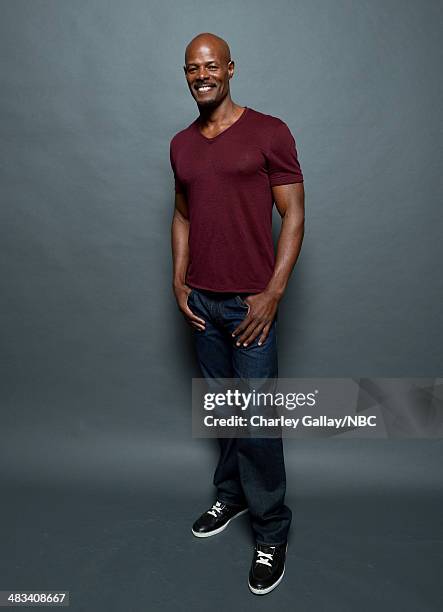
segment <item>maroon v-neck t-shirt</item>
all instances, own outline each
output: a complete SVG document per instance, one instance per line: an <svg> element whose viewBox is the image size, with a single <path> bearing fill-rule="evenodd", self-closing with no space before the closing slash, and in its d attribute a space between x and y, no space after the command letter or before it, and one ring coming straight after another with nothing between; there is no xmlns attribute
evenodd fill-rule
<svg viewBox="0 0 443 612"><path fill-rule="evenodd" d="M241 116L229 127L213 138L206 138L199 130L199 118L173 137L170 144L170 159L175 181L175 190L186 195L190 220L189 243L189 263L185 282L192 287L218 292L259 293L265 289L273 273L275 261L272 233L273 186L304 181L298 158L295 141L285 121L246 107Z"/></svg>

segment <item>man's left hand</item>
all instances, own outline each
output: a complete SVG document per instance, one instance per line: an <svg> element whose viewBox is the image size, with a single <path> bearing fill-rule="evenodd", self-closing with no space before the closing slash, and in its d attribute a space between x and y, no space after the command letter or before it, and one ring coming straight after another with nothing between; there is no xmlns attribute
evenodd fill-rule
<svg viewBox="0 0 443 612"><path fill-rule="evenodd" d="M242 345L245 347L249 345L260 335L258 343L259 346L263 344L267 337L271 326L277 311L279 300L275 295L265 291L258 294L248 296L244 301L249 307L249 311L247 315L240 325L233 331L232 336L237 337L236 346Z"/></svg>

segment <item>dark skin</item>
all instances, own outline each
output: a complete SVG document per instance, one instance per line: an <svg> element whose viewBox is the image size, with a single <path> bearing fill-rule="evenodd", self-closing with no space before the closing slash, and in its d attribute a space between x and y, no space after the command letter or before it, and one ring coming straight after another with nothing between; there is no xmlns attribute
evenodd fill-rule
<svg viewBox="0 0 443 612"><path fill-rule="evenodd" d="M304 183L295 183L272 187L273 198L282 221L277 247L276 258L273 274L264 292L247 296L245 300L249 307L248 314L232 334L236 339L236 345L247 347L257 338L260 346L266 339L289 280L291 273L299 255L304 233ZM208 138L213 138L237 121L245 109L234 103L230 97L229 81L233 77L235 65L230 58L230 52L227 43L218 37L208 33L203 33L194 38L186 48L184 72L190 92L196 101L200 112L200 131ZM185 281L189 260L188 238L189 234L189 217L186 196L176 192L174 214L172 224L173 287L178 306L190 325L201 332L205 329L205 320L193 313L187 303L191 289ZM199 92L197 88L206 85L211 86L208 92Z"/></svg>

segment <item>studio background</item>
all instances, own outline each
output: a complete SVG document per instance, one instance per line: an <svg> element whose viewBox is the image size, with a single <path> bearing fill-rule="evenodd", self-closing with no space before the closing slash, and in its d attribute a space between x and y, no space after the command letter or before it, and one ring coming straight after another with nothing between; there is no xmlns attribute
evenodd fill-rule
<svg viewBox="0 0 443 612"><path fill-rule="evenodd" d="M46 588L58 570L59 542L68 536L61 508L75 513L84 537L102 534L94 564L72 534L71 580L60 577L54 582L86 597L72 609L99 609L103 599L93 600L94 580L103 579L107 610L119 604L110 575L123 571L104 534L98 512L90 512L85 500L93 498L110 522L108 533L117 552L119 537L142 547L139 526L154 552L173 564L161 544L162 531L176 528L177 506L185 498L185 525L213 499L210 485L216 455L212 441L191 439L190 398L191 378L199 375L188 328L173 298L170 235L174 191L169 159L169 140L197 116L198 110L188 90L182 68L186 43L199 32L211 31L228 40L236 67L230 90L235 102L284 119L296 139L306 192L306 231L301 253L279 311L279 360L281 377L425 377L432 381L441 375L443 310L441 179L441 3L432 1L344 1L207 2L2 0L0 28L0 162L2 201L0 210L1 280L1 475L4 488L13 492L3 510L5 542L1 588ZM389 499L400 520L420 531L420 570L406 580L400 571L388 582L386 604L406 588L403 610L438 610L433 569L440 556L426 528L440 528L442 443L438 440L286 441L288 501L311 537L321 527L306 509L312 501L328 499L342 517L348 497L362 501L357 512L373 518L378 499ZM316 610L336 584L325 573L326 589L305 600L305 610ZM143 596L141 563L127 571ZM17 542L7 538L12 520L22 519ZM191 601L194 595L185 571L181 593ZM420 520L402 499L420 500ZM156 609L166 609L157 579ZM402 540L394 554L408 558L409 550ZM353 609L353 593L336 610ZM321 526L326 529L328 520L314 503ZM12 553L31 544L36 544L19 558ZM125 519L117 498L132 509ZM374 594L365 576L359 588ZM52 495L58 500L48 508L42 501ZM185 550L197 564L201 552ZM274 230L276 239L280 224L276 213ZM58 527L51 531L48 516Z"/></svg>

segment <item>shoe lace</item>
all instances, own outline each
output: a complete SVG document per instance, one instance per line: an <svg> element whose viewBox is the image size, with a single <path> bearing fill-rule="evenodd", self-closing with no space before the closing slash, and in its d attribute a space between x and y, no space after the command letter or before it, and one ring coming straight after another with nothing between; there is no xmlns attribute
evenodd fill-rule
<svg viewBox="0 0 443 612"><path fill-rule="evenodd" d="M218 500L211 508L211 509L206 512L210 514L213 516L216 517L222 512L222 505Z"/></svg>
<svg viewBox="0 0 443 612"><path fill-rule="evenodd" d="M272 567L273 555L275 551L275 546L274 548L274 552L270 553L266 553L258 549L257 552L258 557L257 555L256 563L259 564L268 565L266 566Z"/></svg>

